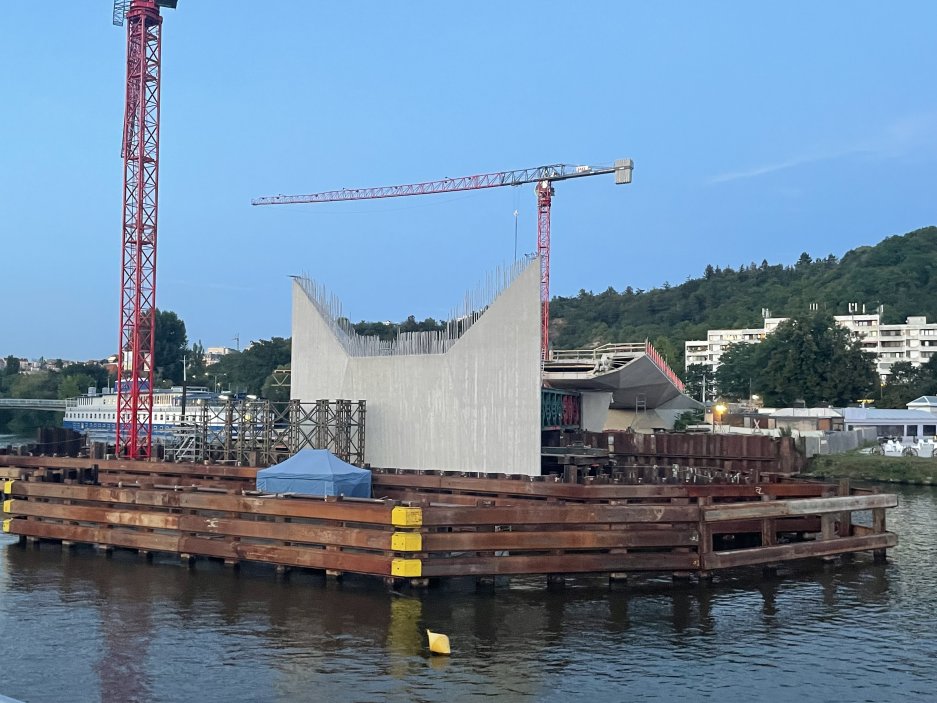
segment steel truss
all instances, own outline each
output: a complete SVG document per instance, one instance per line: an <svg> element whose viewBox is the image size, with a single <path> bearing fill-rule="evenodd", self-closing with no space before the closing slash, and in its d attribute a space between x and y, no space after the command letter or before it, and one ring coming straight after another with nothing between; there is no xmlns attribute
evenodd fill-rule
<svg viewBox="0 0 937 703"><path fill-rule="evenodd" d="M282 402L258 401L228 402L223 410L224 422L221 428L211 421L216 415L205 406L187 415L185 424L181 425L166 449L167 458L179 462L202 462L207 461L252 466L264 466L278 463L304 448L327 449L343 460L359 466L364 465L366 401L322 400L307 403L296 400Z"/></svg>
<svg viewBox="0 0 937 703"><path fill-rule="evenodd" d="M127 14L128 39L125 114L122 150L124 165L120 323L118 367L117 455L134 458L146 458L151 455L152 443L153 358L154 350L158 186L160 81L161 67L161 17L156 7L134 4Z"/></svg>

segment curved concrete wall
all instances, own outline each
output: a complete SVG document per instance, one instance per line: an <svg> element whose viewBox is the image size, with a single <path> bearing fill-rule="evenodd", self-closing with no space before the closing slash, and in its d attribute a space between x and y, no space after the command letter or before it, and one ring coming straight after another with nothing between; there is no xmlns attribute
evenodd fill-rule
<svg viewBox="0 0 937 703"><path fill-rule="evenodd" d="M307 401L323 398L367 401L366 460L374 466L422 469L540 474L540 438L539 261L535 258L486 310L477 322L444 354L360 357L349 355L298 280L293 283L291 397Z"/></svg>

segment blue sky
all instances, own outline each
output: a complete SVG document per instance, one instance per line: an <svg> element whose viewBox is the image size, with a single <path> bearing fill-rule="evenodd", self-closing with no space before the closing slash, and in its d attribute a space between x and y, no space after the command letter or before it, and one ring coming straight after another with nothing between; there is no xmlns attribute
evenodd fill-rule
<svg viewBox="0 0 937 703"><path fill-rule="evenodd" d="M338 293L352 319L387 320L444 316L491 269L513 258L515 208L522 253L536 248L535 196L529 187L383 201L251 208L252 197L410 182L557 163L607 163L624 156L635 159L634 184L616 187L610 175L557 184L553 210L552 293L651 287L700 275L706 264L793 263L802 251L824 256L937 222L937 85L937 4L926 2L646 3L624 2L400 3L182 0L177 11L165 11L158 305L182 315L192 338L214 347L290 333L290 274L307 273ZM53 3L6 0L0 26L0 354L57 357L104 357L117 347L122 162L119 157L125 42L123 31L111 25L109 0Z"/></svg>

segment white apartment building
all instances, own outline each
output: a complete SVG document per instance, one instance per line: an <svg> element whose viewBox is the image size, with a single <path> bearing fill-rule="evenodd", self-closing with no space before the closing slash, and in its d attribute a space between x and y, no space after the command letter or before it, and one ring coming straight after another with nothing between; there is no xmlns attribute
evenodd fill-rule
<svg viewBox="0 0 937 703"><path fill-rule="evenodd" d="M203 361L207 367L218 362L225 356L236 351L235 349L227 347L206 347L203 357Z"/></svg>
<svg viewBox="0 0 937 703"><path fill-rule="evenodd" d="M906 360L916 366L926 363L937 350L937 322L928 323L925 316L910 316L904 323L891 325L882 324L880 314L857 313L834 316L837 323L848 329L859 338L863 350L875 356L877 371L883 379L889 375L893 363ZM712 373L718 368L722 355L730 345L738 343L759 343L789 317L765 317L763 327L757 328L708 330L706 340L685 341L685 366L699 364L707 366Z"/></svg>

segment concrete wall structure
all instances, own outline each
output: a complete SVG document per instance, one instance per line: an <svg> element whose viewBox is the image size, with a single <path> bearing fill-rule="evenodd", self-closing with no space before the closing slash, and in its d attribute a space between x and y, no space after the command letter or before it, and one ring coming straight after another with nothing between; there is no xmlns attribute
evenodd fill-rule
<svg viewBox="0 0 937 703"><path fill-rule="evenodd" d="M445 349L436 353L410 353L386 348L383 355L360 355L353 350L370 348L346 337L315 293L315 285L306 279L293 279L291 396L306 401L323 398L367 401L366 460L374 466L459 471L540 474L540 272L539 258L516 269L514 278L458 338L412 348Z"/></svg>

